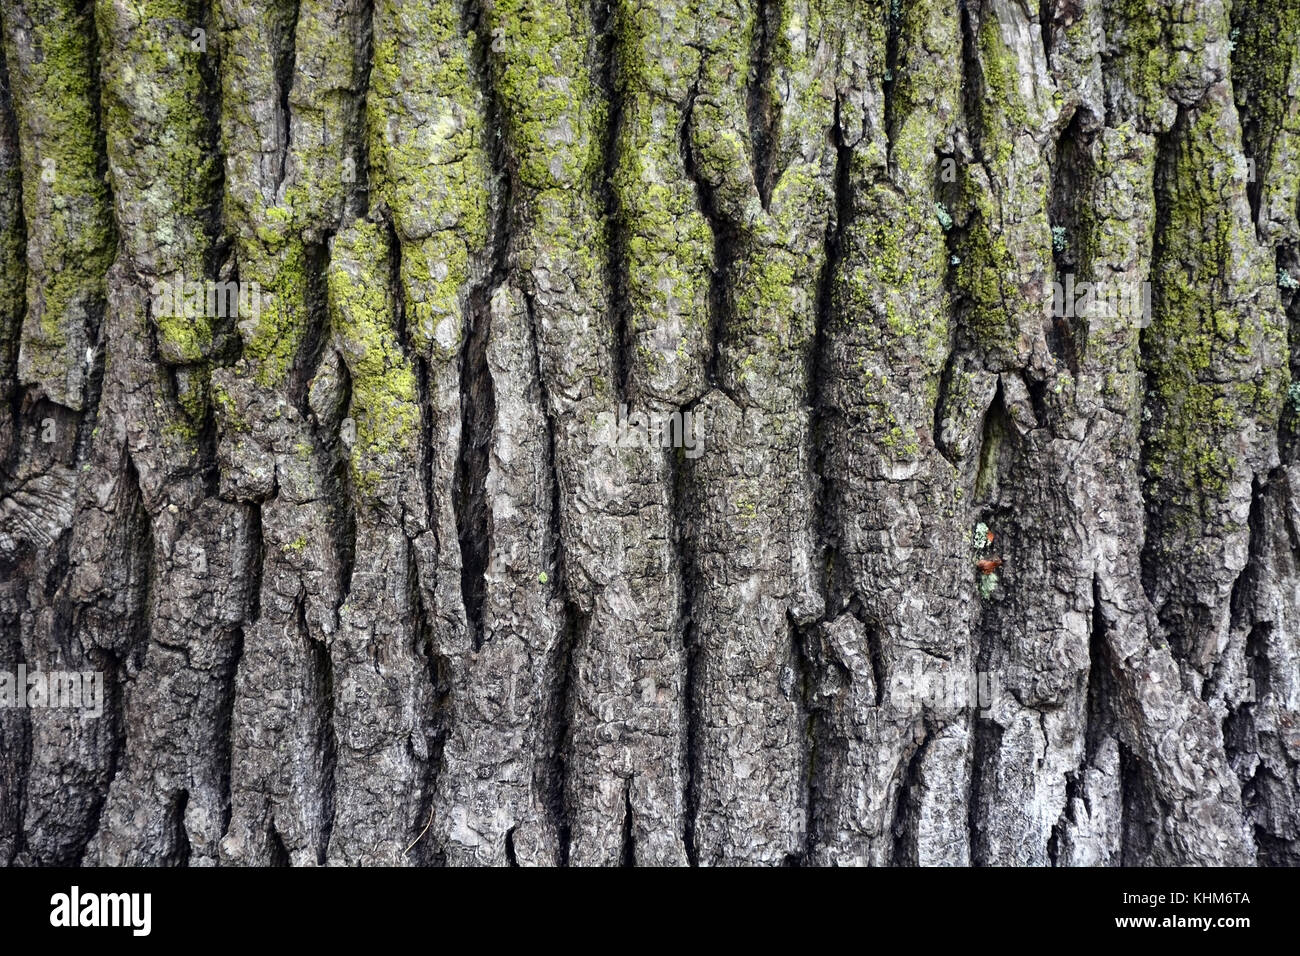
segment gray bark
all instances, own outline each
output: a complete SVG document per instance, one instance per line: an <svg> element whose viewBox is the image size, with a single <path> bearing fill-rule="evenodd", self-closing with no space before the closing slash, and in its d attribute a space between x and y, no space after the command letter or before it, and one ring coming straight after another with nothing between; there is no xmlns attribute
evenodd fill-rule
<svg viewBox="0 0 1300 956"><path fill-rule="evenodd" d="M0 81L0 670L101 672L103 716L39 705L0 708L0 860L6 864L1091 865L1300 864L1300 417L1300 105L1300 0L599 0L2 0ZM1149 312L1055 314L1052 288L1070 282L1149 291ZM179 307L159 294L178 283L237 283L252 308Z"/></svg>

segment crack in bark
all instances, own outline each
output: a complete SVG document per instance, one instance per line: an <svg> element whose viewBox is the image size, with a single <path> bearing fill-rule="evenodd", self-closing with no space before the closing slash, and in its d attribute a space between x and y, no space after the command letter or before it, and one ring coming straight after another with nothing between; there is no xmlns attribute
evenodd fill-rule
<svg viewBox="0 0 1300 956"><path fill-rule="evenodd" d="M773 32L780 27L785 5L790 0L751 0L756 6L755 30L750 53L750 72L745 92L749 126L751 171L762 208L769 210L772 190L778 179L777 160L775 145L779 140L781 111L774 98L773 47Z"/></svg>
<svg viewBox="0 0 1300 956"><path fill-rule="evenodd" d="M496 405L494 385L487 361L487 344L491 331L491 310L481 299L477 307L471 310L471 325L461 359L461 405L462 421L455 487L454 504L461 556L461 589L474 649L479 650L485 641L484 616L485 577L493 545L493 524L486 486L490 465L492 435L496 425Z"/></svg>
<svg viewBox="0 0 1300 956"><path fill-rule="evenodd" d="M287 172L287 161L292 145L292 135L290 98L296 63L296 32L301 9L301 0L289 0L291 11L280 48L276 53L274 71L278 93L278 119L283 132L283 142L279 150L278 174L275 186L275 195L279 198L285 183Z"/></svg>

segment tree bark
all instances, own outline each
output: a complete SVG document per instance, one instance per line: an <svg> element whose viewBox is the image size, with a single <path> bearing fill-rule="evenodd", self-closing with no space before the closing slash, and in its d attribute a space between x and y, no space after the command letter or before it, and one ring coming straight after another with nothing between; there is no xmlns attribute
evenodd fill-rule
<svg viewBox="0 0 1300 956"><path fill-rule="evenodd" d="M1300 864L1300 385L1300 0L71 0L2 0L0 84L0 670L100 672L104 714L37 705L0 708L0 861L8 864L989 865ZM1073 307L1080 284L1136 291L1141 308Z"/></svg>

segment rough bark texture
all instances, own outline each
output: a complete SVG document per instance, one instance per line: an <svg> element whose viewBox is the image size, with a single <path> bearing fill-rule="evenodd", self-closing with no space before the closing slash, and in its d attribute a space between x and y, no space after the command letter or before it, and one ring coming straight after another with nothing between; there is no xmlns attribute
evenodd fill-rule
<svg viewBox="0 0 1300 956"><path fill-rule="evenodd" d="M101 671L107 684L102 718L37 706L0 709L0 863L43 864L1300 864L1300 387L1289 385L1300 356L1300 0L3 0L0 75L0 669ZM1149 315L1056 315L1051 290L1067 280L1150 286ZM157 290L176 282L232 281L261 291L249 314L160 309ZM664 448L658 424L688 414L679 440ZM628 441L620 405L654 427Z"/></svg>

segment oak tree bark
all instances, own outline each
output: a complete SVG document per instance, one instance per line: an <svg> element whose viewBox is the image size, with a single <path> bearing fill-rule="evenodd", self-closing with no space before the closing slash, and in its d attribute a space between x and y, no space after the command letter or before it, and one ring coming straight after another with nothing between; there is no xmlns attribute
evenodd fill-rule
<svg viewBox="0 0 1300 956"><path fill-rule="evenodd" d="M0 667L104 673L104 715L41 707L0 708L0 862L16 864L669 864L1300 864L1300 387L1300 295L1300 0L3 0L0 100ZM1139 311L1059 308L1078 282L1145 292ZM251 308L183 308L166 290L234 283Z"/></svg>

